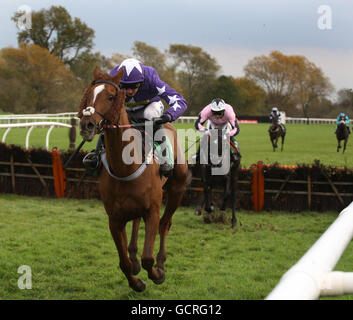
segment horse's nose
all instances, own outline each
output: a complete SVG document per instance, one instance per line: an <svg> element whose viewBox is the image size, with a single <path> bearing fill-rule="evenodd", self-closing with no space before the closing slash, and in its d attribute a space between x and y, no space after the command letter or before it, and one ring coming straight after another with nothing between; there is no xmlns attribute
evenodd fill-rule
<svg viewBox="0 0 353 320"><path fill-rule="evenodd" d="M86 126L87 130L92 131L94 128L95 127L93 123L92 122L88 122Z"/></svg>

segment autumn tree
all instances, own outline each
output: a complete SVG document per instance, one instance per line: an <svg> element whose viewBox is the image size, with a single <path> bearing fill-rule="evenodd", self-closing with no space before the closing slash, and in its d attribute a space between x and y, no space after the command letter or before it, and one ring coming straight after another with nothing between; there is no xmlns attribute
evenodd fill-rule
<svg viewBox="0 0 353 320"><path fill-rule="evenodd" d="M245 77L239 77L232 80L238 87L242 91L243 98L238 105L238 110L242 113L248 115L260 115L267 114L268 110L265 109L265 105L266 93L263 88L258 85L253 81Z"/></svg>
<svg viewBox="0 0 353 320"><path fill-rule="evenodd" d="M58 112L71 111L77 106L82 93L78 86L75 76L68 69L63 62L53 55L46 49L34 44L20 44L20 48L3 48L0 52L0 109L10 112L33 113Z"/></svg>
<svg viewBox="0 0 353 320"><path fill-rule="evenodd" d="M86 87L92 80L93 70L97 66L105 73L109 73L116 65L112 63L111 59L103 55L99 52L91 53L93 52L85 51L79 55L78 59L75 59L71 64L70 70L75 74L80 81L82 87Z"/></svg>
<svg viewBox="0 0 353 320"><path fill-rule="evenodd" d="M32 25L30 29L20 30L18 33L18 42L27 44L29 43L33 43L47 49L52 54L56 56L61 60L71 65L80 55L81 52L91 50L93 46L94 30L89 27L77 17L72 18L66 9L61 6L51 6L50 8L32 12ZM23 13L17 11L11 19L16 23Z"/></svg>
<svg viewBox="0 0 353 320"><path fill-rule="evenodd" d="M164 53L163 53L157 48L149 45L143 42L135 41L132 48L133 56L144 64L155 68L158 73L160 78L178 91L183 91L176 79L175 70L173 66L168 64L167 61L168 56Z"/></svg>
<svg viewBox="0 0 353 320"><path fill-rule="evenodd" d="M293 114L295 106L301 108L306 117L308 114L308 108L315 100L319 100L325 98L332 92L333 88L328 78L324 76L322 70L303 56L288 56L277 51L273 51L267 56L261 55L250 60L244 69L246 77L254 81L266 91L267 96L266 103L267 107L276 106L289 113Z"/></svg>
<svg viewBox="0 0 353 320"><path fill-rule="evenodd" d="M174 67L176 71L178 80L182 88L183 94L187 101L188 105L188 113L198 113L204 102L204 97L217 79L217 74L220 68L215 59L199 47L189 45L173 44L169 48L169 54L174 62Z"/></svg>

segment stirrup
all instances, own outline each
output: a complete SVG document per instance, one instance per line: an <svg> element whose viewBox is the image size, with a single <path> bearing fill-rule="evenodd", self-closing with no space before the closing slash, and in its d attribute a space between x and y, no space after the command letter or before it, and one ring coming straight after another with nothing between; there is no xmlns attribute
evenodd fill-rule
<svg viewBox="0 0 353 320"><path fill-rule="evenodd" d="M92 151L85 156L83 160L83 164L86 169L90 171L96 170L98 168L99 164L100 161L99 156L95 151Z"/></svg>

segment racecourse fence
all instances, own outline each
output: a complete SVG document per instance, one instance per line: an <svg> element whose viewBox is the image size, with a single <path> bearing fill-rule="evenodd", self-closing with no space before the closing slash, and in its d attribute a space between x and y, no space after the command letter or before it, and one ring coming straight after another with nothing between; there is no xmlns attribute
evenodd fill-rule
<svg viewBox="0 0 353 320"><path fill-rule="evenodd" d="M249 168L240 168L238 176L236 198L236 207L239 209L259 211L264 210L281 210L294 212L311 210L320 212L330 210L340 211L353 201L353 170L345 168L326 167L317 162L309 166L289 166L265 165L260 161ZM87 175L81 161L88 152L80 151L67 168L63 170L63 165L72 154L73 150L60 151L55 148L50 151L42 149L24 149L19 146L0 143L0 193L12 193L31 196L64 197L81 199L100 198L97 186L97 178ZM182 204L186 206L194 206L201 203L203 199L203 187L198 166L189 164L189 170L192 175L191 182L186 188ZM214 176L212 183L213 200L216 205L222 200L224 182L222 176Z"/></svg>
<svg viewBox="0 0 353 320"><path fill-rule="evenodd" d="M346 248L353 237L353 202L342 211L334 222L297 263L285 273L278 284L271 293L267 296L266 300L310 300L317 299L322 296L335 296L347 294L353 294L353 272L332 271Z"/></svg>

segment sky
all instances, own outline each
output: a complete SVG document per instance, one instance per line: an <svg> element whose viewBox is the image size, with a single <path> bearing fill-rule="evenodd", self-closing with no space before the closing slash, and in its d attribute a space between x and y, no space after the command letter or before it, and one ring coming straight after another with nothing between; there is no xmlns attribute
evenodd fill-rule
<svg viewBox="0 0 353 320"><path fill-rule="evenodd" d="M17 28L11 17L19 7L25 5L35 11L55 5L64 6L72 17L78 17L95 31L95 44L94 51L99 51L108 57L115 53L131 55L131 51L134 41L142 41L163 51L169 48L169 44L181 44L198 46L215 58L221 67L221 74L239 77L244 76L243 69L250 59L260 55L267 55L274 50L278 50L287 55L303 55L322 69L336 89L353 88L353 17L353 1L349 0L196 0L103 0L95 1L79 0L1 0L0 23L0 48L10 46L17 47Z"/></svg>

